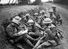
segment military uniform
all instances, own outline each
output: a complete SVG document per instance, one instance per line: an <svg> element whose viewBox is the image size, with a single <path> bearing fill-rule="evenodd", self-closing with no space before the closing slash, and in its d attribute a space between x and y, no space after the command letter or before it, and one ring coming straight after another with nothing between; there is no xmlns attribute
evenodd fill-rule
<svg viewBox="0 0 68 49"><path fill-rule="evenodd" d="M56 17L55 21L58 22L56 23L62 25L62 19L60 14L58 13L60 12L55 12L54 14Z"/></svg>
<svg viewBox="0 0 68 49"><path fill-rule="evenodd" d="M10 37L14 37L14 34L17 33L18 33L18 26L20 26L14 23L10 23L6 28L6 30L8 34Z"/></svg>

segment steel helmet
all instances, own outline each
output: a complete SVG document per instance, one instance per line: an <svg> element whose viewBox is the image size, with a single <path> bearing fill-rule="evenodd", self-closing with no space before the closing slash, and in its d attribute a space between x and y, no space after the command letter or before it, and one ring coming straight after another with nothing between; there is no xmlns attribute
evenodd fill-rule
<svg viewBox="0 0 68 49"><path fill-rule="evenodd" d="M24 16L30 16L30 14L28 13Z"/></svg>
<svg viewBox="0 0 68 49"><path fill-rule="evenodd" d="M49 18L51 16L48 14L44 14L44 17Z"/></svg>
<svg viewBox="0 0 68 49"><path fill-rule="evenodd" d="M52 22L52 20L50 18L46 18L43 20L43 24L53 23Z"/></svg>
<svg viewBox="0 0 68 49"><path fill-rule="evenodd" d="M35 16L39 14L38 13L34 13Z"/></svg>
<svg viewBox="0 0 68 49"><path fill-rule="evenodd" d="M18 16L16 16L12 19L12 23L13 22L18 24L22 18L21 17L17 15Z"/></svg>
<svg viewBox="0 0 68 49"><path fill-rule="evenodd" d="M45 13L45 10L41 10L40 13Z"/></svg>
<svg viewBox="0 0 68 49"><path fill-rule="evenodd" d="M52 5L52 8L56 8L56 6Z"/></svg>
<svg viewBox="0 0 68 49"><path fill-rule="evenodd" d="M31 19L29 19L27 23L33 23L35 22Z"/></svg>

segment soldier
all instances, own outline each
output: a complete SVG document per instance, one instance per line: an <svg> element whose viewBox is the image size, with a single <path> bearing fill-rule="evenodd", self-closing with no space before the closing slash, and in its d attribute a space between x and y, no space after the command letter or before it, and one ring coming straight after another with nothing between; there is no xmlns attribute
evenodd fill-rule
<svg viewBox="0 0 68 49"><path fill-rule="evenodd" d="M58 37L56 35L57 34L57 29L56 26L54 24L52 24L47 27L50 29L51 32L49 34L50 35L50 39L54 40L56 42L56 45L59 45L59 40ZM47 31L47 32L49 32ZM52 33L51 33L52 32Z"/></svg>
<svg viewBox="0 0 68 49"><path fill-rule="evenodd" d="M10 38L8 40L14 44L16 39L19 37L20 33L18 32L19 30L18 29L20 22L21 19L23 19L19 16L17 15L11 18L11 22L8 26L7 24L6 30L6 34L9 36L6 38ZM20 46L19 48L21 48ZM17 45L17 47L18 47L18 46Z"/></svg>
<svg viewBox="0 0 68 49"><path fill-rule="evenodd" d="M29 31L29 32L33 32L36 33L35 36L36 34L39 35L37 34L38 32L37 33L38 29L36 26L35 22L31 19L29 19L28 24L29 29L28 27Z"/></svg>
<svg viewBox="0 0 68 49"><path fill-rule="evenodd" d="M28 21L30 17L30 14L28 12L25 16L25 17L27 20Z"/></svg>
<svg viewBox="0 0 68 49"><path fill-rule="evenodd" d="M20 21L22 18L20 16L16 15L16 16L12 18L12 22L7 26L6 30L11 37L16 36L13 34L17 33L18 27L17 29L18 25L19 27Z"/></svg>
<svg viewBox="0 0 68 49"><path fill-rule="evenodd" d="M47 24L48 24L52 23L50 18L47 18L41 22L43 23L41 24L46 25L43 27L47 28ZM48 36L44 35L46 36L41 37L39 41L38 39L38 41L34 47L33 49L37 48L40 44L41 42L43 43L45 43L41 41L45 41L41 39L45 37L46 38ZM44 30L46 30L45 28ZM47 33L46 32L46 34L47 34Z"/></svg>
<svg viewBox="0 0 68 49"><path fill-rule="evenodd" d="M10 39L14 40L14 42L18 42L20 40L24 39L31 46L33 47L33 44L28 40L28 38L31 39L33 39L27 34L28 33L28 29L24 27L24 28L23 27L22 28L20 27L20 22L22 18L20 16L17 15L17 16L14 17L12 18L12 22L7 26L6 30L8 34L11 38ZM27 38L27 37L29 37ZM24 28L25 28L25 29Z"/></svg>
<svg viewBox="0 0 68 49"><path fill-rule="evenodd" d="M50 28L55 28L55 26L53 24L49 26L48 27L45 31L44 36L41 37L36 44L33 49L37 48L38 49L43 47L44 45L44 47L47 46L45 47L50 46L52 45L53 46L58 44L55 42L59 41L55 38L55 36L56 34L51 31ZM56 40L57 40L57 41L56 41Z"/></svg>
<svg viewBox="0 0 68 49"><path fill-rule="evenodd" d="M56 17L53 13L53 11L49 11L50 15L50 19L54 22L52 22L56 27Z"/></svg>
<svg viewBox="0 0 68 49"><path fill-rule="evenodd" d="M43 24L47 25L46 26L45 32L48 34L49 41L48 42L52 44L52 45L55 44L53 45L58 45L59 44L58 40L55 35L56 35L56 26L52 24L52 20L49 18L47 18L47 20L46 18L44 22L43 20ZM39 40L35 47L37 47L41 41ZM40 45L39 47L43 45L47 45L45 44L43 44L47 42L44 42L44 43ZM54 43L51 43L52 41L50 40L53 40Z"/></svg>
<svg viewBox="0 0 68 49"><path fill-rule="evenodd" d="M56 10L56 7L54 6L52 6L53 11L55 14Z"/></svg>
<svg viewBox="0 0 68 49"><path fill-rule="evenodd" d="M41 18L43 18L45 14L45 10L41 10L40 13Z"/></svg>
<svg viewBox="0 0 68 49"><path fill-rule="evenodd" d="M57 24L58 22L61 26L62 24L62 19L60 13L57 11L55 6L52 6L53 12L56 17Z"/></svg>
<svg viewBox="0 0 68 49"><path fill-rule="evenodd" d="M22 19L22 23L25 22L23 23L27 23L28 19L29 21L30 14L28 13L24 15Z"/></svg>
<svg viewBox="0 0 68 49"><path fill-rule="evenodd" d="M59 26L62 25L62 18L60 16L62 15L57 15L56 20L56 21Z"/></svg>
<svg viewBox="0 0 68 49"><path fill-rule="evenodd" d="M43 20L44 27L45 31L50 30L50 26L51 27L55 26L52 24L52 20L49 18L47 18ZM48 31L49 35L51 32L49 33Z"/></svg>
<svg viewBox="0 0 68 49"><path fill-rule="evenodd" d="M50 18L52 19L57 17L55 16L54 13L52 9L49 10Z"/></svg>
<svg viewBox="0 0 68 49"><path fill-rule="evenodd" d="M45 13L45 10L41 10L40 13L42 15L46 14Z"/></svg>
<svg viewBox="0 0 68 49"><path fill-rule="evenodd" d="M37 23L38 20L38 13L34 13L34 14L33 18L34 17Z"/></svg>

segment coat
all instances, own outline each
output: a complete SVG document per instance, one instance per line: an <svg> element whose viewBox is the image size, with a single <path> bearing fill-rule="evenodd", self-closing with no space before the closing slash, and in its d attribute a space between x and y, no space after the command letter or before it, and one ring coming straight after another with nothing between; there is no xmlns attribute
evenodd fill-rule
<svg viewBox="0 0 68 49"><path fill-rule="evenodd" d="M6 29L7 34L11 37L14 37L14 34L18 32L18 25L14 23L10 23L6 28Z"/></svg>

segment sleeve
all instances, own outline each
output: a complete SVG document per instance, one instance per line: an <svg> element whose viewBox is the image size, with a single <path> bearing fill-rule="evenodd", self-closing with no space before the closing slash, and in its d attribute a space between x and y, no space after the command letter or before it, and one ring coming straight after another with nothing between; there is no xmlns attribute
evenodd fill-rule
<svg viewBox="0 0 68 49"><path fill-rule="evenodd" d="M28 33L28 30L26 30L18 32L18 35L22 35L23 34Z"/></svg>

